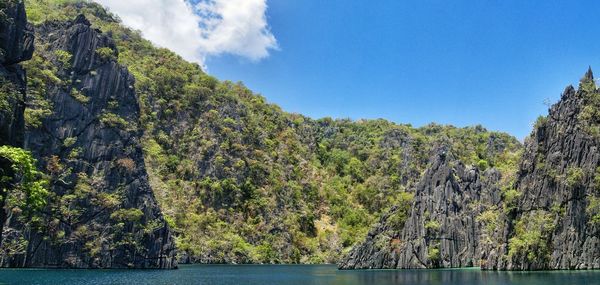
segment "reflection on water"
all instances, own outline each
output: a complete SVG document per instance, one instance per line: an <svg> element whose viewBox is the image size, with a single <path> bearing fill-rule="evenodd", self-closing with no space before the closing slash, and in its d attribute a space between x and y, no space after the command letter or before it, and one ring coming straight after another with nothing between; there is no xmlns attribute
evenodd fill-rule
<svg viewBox="0 0 600 285"><path fill-rule="evenodd" d="M566 271L544 272L503 272L481 271L475 268L469 269L439 270L384 270L362 271L338 271L335 266L327 265L244 265L240 266L224 265L184 265L178 270L163 271L159 270L47 270L25 269L0 269L0 284L125 284L129 285L140 284L196 284L219 285L266 285L270 284L283 285L360 285L369 284L384 285L388 284L433 285L439 284L450 285L487 284L492 285L521 284L538 285L562 285L566 284L579 285L585 285L600 284L600 271Z"/></svg>

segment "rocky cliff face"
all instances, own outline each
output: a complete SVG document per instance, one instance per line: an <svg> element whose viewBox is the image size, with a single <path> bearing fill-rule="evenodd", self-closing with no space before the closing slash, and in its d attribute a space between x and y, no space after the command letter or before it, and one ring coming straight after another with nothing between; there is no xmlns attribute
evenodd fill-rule
<svg viewBox="0 0 600 285"><path fill-rule="evenodd" d="M138 127L139 109L133 86L135 80L130 73L116 62L118 52L111 38L92 28L84 16L80 16L72 22L50 22L36 28L36 56L56 67L45 70L53 80L46 82L44 98L52 104L51 114L43 118L39 127L33 126L27 130L25 145L38 159L41 167L49 174L52 193L44 213L28 216L13 213L0 261L3 266L28 267L119 268L176 268L174 243L170 230L162 215L149 185L140 142L141 132Z"/></svg>
<svg viewBox="0 0 600 285"><path fill-rule="evenodd" d="M19 63L31 58L33 50L33 35L31 29L27 22L24 6L22 2L6 1L0 4L0 146L8 145L22 148L24 136L24 125L25 93L26 89L25 74ZM0 246L3 242L2 235L8 214L5 207L8 192L0 190ZM16 180L10 161L4 157L0 157L0 174Z"/></svg>
<svg viewBox="0 0 600 285"><path fill-rule="evenodd" d="M590 70L583 78L578 90L570 86L566 88L559 103L552 106L547 117L539 119L533 132L526 142L526 150L522 159L515 187L520 195L500 220L496 236L499 245L493 245L484 251L490 253L481 264L486 269L519 270L564 269L600 269L600 220L598 198L600 182L600 161L598 123L599 95Z"/></svg>
<svg viewBox="0 0 600 285"><path fill-rule="evenodd" d="M0 120L0 145L5 145L22 146L23 141L24 121L23 117L25 94L25 73L18 64L23 61L30 59L33 51L33 35L31 27L27 22L24 6L22 2L5 1L7 2L0 4Z"/></svg>
<svg viewBox="0 0 600 285"><path fill-rule="evenodd" d="M497 205L500 201L500 192L497 186L500 176L496 170L491 169L482 174L478 169L465 166L448 154L446 148L440 148L432 158L429 167L416 188L412 205L406 208L395 207L381 219L380 223L371 231L365 241L353 249L350 253L338 266L342 269L399 268L441 268L475 266L479 265L481 224L477 218L489 205Z"/></svg>

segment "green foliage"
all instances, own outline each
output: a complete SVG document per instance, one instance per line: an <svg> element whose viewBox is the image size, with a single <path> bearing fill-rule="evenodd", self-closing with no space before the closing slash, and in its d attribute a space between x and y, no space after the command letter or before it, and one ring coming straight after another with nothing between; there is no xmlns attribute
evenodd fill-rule
<svg viewBox="0 0 600 285"><path fill-rule="evenodd" d="M582 169L580 168L575 167L571 167L567 169L567 174L565 182L568 187L571 188L576 188L581 186L583 182L584 177L584 173Z"/></svg>
<svg viewBox="0 0 600 285"><path fill-rule="evenodd" d="M399 194L399 198L395 205L397 205L397 209L392 214L389 218L388 216L387 224L393 227L398 229L403 228L406 221L408 219L413 200L415 194L407 192L403 192Z"/></svg>
<svg viewBox="0 0 600 285"><path fill-rule="evenodd" d="M75 88L72 88L70 94L74 99L83 104L89 103L90 99L89 97L84 95L81 91Z"/></svg>
<svg viewBox="0 0 600 285"><path fill-rule="evenodd" d="M116 59L115 52L114 50L109 47L103 47L96 49L96 53L101 59L106 60L112 60Z"/></svg>
<svg viewBox="0 0 600 285"><path fill-rule="evenodd" d="M486 210L480 213L476 218L477 222L482 223L482 231L481 240L489 244L497 244L493 239L495 231L497 230L501 224L500 217L500 211L495 207Z"/></svg>
<svg viewBox="0 0 600 285"><path fill-rule="evenodd" d="M482 159L478 161L477 166L479 170L484 171L489 167L489 165L487 161Z"/></svg>
<svg viewBox="0 0 600 285"><path fill-rule="evenodd" d="M71 7L71 11L65 11L65 4L72 3L80 2L80 0L25 0L26 9L28 21L29 21L35 24L40 24L48 20L58 20L65 21L70 20L74 17L70 17L74 11Z"/></svg>
<svg viewBox="0 0 600 285"><path fill-rule="evenodd" d="M48 195L47 182L43 177L41 172L36 169L36 160L32 157L31 153L20 148L8 146L0 146L0 156L10 162L11 171L3 168L0 178L1 192L0 198L7 199L5 202L11 207L16 207L26 211L33 211L41 209L46 203L46 196Z"/></svg>
<svg viewBox="0 0 600 285"><path fill-rule="evenodd" d="M548 117L547 116L543 116L539 115L534 124L534 129L539 129L545 127L548 121Z"/></svg>
<svg viewBox="0 0 600 285"><path fill-rule="evenodd" d="M57 61L61 64L63 69L70 69L71 67L71 63L72 55L70 52L63 50L57 50L54 52L54 56L55 56Z"/></svg>
<svg viewBox="0 0 600 285"><path fill-rule="evenodd" d="M597 139L600 139L600 93L593 79L589 79L584 77L580 83L580 91L584 100L584 104L583 108L579 114L578 118L580 121L582 129L588 133L591 136Z"/></svg>
<svg viewBox="0 0 600 285"><path fill-rule="evenodd" d="M588 197L588 204L586 208L586 211L590 218L590 223L596 226L600 226L600 197L599 197L595 195L594 196Z"/></svg>
<svg viewBox="0 0 600 285"><path fill-rule="evenodd" d="M20 96L19 91L16 86L12 83L0 78L0 112L11 113L13 105L18 101Z"/></svg>
<svg viewBox="0 0 600 285"><path fill-rule="evenodd" d="M124 118L116 114L109 112L104 112L99 118L99 120L104 126L126 130L130 130L131 128L131 122L127 122Z"/></svg>
<svg viewBox="0 0 600 285"><path fill-rule="evenodd" d="M335 120L328 118L317 120L284 112L247 88L242 83L222 82L204 73L198 64L190 63L168 50L155 47L137 32L129 30L120 24L119 20L95 3L85 2L74 5L71 1L27 0L32 22L38 23L52 19L72 19L80 13L85 14L94 27L112 35L118 49L118 62L128 68L135 78L135 88L140 106L144 156L152 187L168 222L176 232L178 249L203 262L275 263L280 262L335 262L343 252L364 238L374 222L391 208L396 207L387 219L400 229L407 219L414 195L411 191L426 168L435 146L443 143L449 145L451 154L466 164L482 167L502 167L503 171L514 171L521 144L514 138L502 133L488 131L480 126L461 128L433 124L419 128L380 120ZM55 77L54 85L61 85L58 73L42 56L37 57L37 93ZM115 114L118 103L112 102L98 120L107 127L127 129L132 123ZM100 58L112 58L117 52L104 48L95 51ZM116 167L127 169L127 161L114 161ZM45 9L50 10L46 15L39 12Z"/></svg>
<svg viewBox="0 0 600 285"><path fill-rule="evenodd" d="M77 137L68 137L63 140L63 146L68 147L70 147L76 143L77 139Z"/></svg>
<svg viewBox="0 0 600 285"><path fill-rule="evenodd" d="M429 232L436 232L440 229L440 225L441 226L439 222L434 220L428 220L424 225L425 229Z"/></svg>
<svg viewBox="0 0 600 285"><path fill-rule="evenodd" d="M57 70L51 62L40 55L40 53L36 52L32 57L32 59L23 63L24 68L27 70L27 104L24 115L25 119L25 124L27 128L37 128L41 127L43 119L49 117L52 113L53 106L50 101L46 98L49 86L61 85L62 81L57 75ZM36 51L44 50L36 41L36 42Z"/></svg>
<svg viewBox="0 0 600 285"><path fill-rule="evenodd" d="M513 210L517 207L518 201L522 194L522 193L515 189L511 187L505 187L507 188L503 188L501 193L502 197L503 205L505 212L509 212Z"/></svg>
<svg viewBox="0 0 600 285"><path fill-rule="evenodd" d="M509 239L509 250L508 255L512 257L516 256L521 257L525 257L530 262L532 261L541 262L549 260L551 251L551 242L549 238L554 230L555 226L553 214L542 210L537 210L526 214L517 221L515 227L515 235Z"/></svg>
<svg viewBox="0 0 600 285"><path fill-rule="evenodd" d="M441 259L441 255L439 247L439 245L432 245L428 247L427 259L428 258L432 264L437 264Z"/></svg>
<svg viewBox="0 0 600 285"><path fill-rule="evenodd" d="M127 209L119 209L110 214L111 219L122 222L139 222L141 218L142 218L144 214L140 209L134 208L131 208Z"/></svg>

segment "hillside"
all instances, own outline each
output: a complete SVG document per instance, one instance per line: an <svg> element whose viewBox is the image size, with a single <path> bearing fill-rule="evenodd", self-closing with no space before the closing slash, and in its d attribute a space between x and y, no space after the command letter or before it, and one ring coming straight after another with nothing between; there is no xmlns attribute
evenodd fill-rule
<svg viewBox="0 0 600 285"><path fill-rule="evenodd" d="M138 33L123 26L118 19L97 4L82 1L56 0L26 0L27 14L39 34L33 59L24 65L28 73L27 108L25 112L26 135L32 143L47 123L66 119L60 111L61 103L51 94L58 84L52 74L66 74L71 65L77 65L78 56L69 50L57 50L52 40L52 27L74 22L81 13L96 30L115 44L95 49L95 55L104 60L117 62L133 76L132 95L139 104L139 124L130 124L129 112L111 112L98 119L106 124L123 127L125 133L139 132L143 158L135 158L134 165L147 171L149 185L175 237L180 262L227 263L313 263L336 262L356 244L363 241L369 230L389 208L409 208L417 194L416 189L438 147L444 146L458 164L476 168L484 177L488 173L503 173L500 183L510 183L523 147L515 138L503 133L491 132L479 126L463 128L433 124L418 128L382 120L315 119L285 112L239 83L218 80L203 72L198 64L187 62L168 50L155 47ZM84 105L97 99L95 94L82 91L62 94L66 99ZM71 153L62 149L44 149L43 156L69 161ZM62 191L54 191L49 207L73 197ZM38 157L40 168L49 175L48 161ZM128 107L108 99L103 108ZM40 147L30 143L33 153L40 153ZM63 140L62 144L69 149L78 147ZM396 222L403 223L407 215L398 215ZM82 237L72 236L78 243Z"/></svg>
<svg viewBox="0 0 600 285"><path fill-rule="evenodd" d="M488 269L516 270L569 269L600 269L600 158L598 150L600 146L600 129L598 111L600 107L600 93L595 83L591 68L581 80L577 89L569 85L562 94L560 101L551 107L547 116L539 118L530 137L526 141L523 157L519 165L518 176L514 186L514 197L504 202L504 210L487 221L490 229L487 234L489 240L481 267Z"/></svg>

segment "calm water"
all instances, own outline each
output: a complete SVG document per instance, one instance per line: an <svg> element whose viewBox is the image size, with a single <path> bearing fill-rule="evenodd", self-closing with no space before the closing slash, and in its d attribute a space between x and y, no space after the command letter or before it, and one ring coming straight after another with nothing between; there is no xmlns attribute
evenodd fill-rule
<svg viewBox="0 0 600 285"><path fill-rule="evenodd" d="M482 284L491 285L509 284L548 285L585 285L600 284L600 271L582 271L532 272L528 273L518 272L489 272L476 269L442 270L396 270L358 271L338 271L335 266L327 265L244 265L240 266L220 265L184 265L178 270L165 271L153 270L149 271L135 270L47 270L25 269L0 269L0 284L125 284L129 285L140 284L195 284L218 285L241 285L245 284L256 285L319 285L323 284L342 285L352 285L373 284L377 285L396 284L433 284L456 285Z"/></svg>

